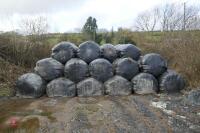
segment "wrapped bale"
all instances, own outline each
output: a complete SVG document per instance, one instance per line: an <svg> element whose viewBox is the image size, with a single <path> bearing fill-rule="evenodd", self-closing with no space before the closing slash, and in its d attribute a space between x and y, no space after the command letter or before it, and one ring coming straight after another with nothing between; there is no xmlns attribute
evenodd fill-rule
<svg viewBox="0 0 200 133"><path fill-rule="evenodd" d="M147 94L154 93L158 92L158 82L156 78L152 75L147 73L141 73L139 74L132 79L133 87L134 92L138 94Z"/></svg>
<svg viewBox="0 0 200 133"><path fill-rule="evenodd" d="M47 81L50 81L56 78L64 76L63 75L64 71L64 67L61 63L54 59L50 58L47 58L40 60L36 63L36 67L34 68L35 72L41 76L41 77Z"/></svg>
<svg viewBox="0 0 200 133"><path fill-rule="evenodd" d="M161 56L159 55L161 54L151 53L149 54L147 54L142 57L140 62L142 71L148 73L152 74L156 77L157 77L164 73L167 69L167 63L165 59Z"/></svg>
<svg viewBox="0 0 200 133"><path fill-rule="evenodd" d="M44 85L46 84L44 80L38 75L34 73L29 73L25 74L19 77L16 83L17 90L17 94L19 97L28 98L37 98L42 96L43 94L44 96L46 86Z"/></svg>
<svg viewBox="0 0 200 133"><path fill-rule="evenodd" d="M99 96L104 95L104 87L102 83L97 80L93 78L88 78L82 81L77 84L77 92L78 96L84 96L82 97L93 96Z"/></svg>
<svg viewBox="0 0 200 133"><path fill-rule="evenodd" d="M185 81L182 76L177 73L176 72L172 70L170 70L166 71L159 79L160 85L160 90L170 93L173 92L178 92L183 89L184 89L185 85Z"/></svg>
<svg viewBox="0 0 200 133"><path fill-rule="evenodd" d="M70 60L66 63L64 70L65 77L69 78L71 80L76 83L79 82L87 77L88 73L88 64L84 61L80 59L76 58L74 58Z"/></svg>
<svg viewBox="0 0 200 133"><path fill-rule="evenodd" d="M111 62L112 62L117 58L118 54L117 53L117 49L111 44L105 44L100 47L101 48L102 56L102 57L110 61Z"/></svg>
<svg viewBox="0 0 200 133"><path fill-rule="evenodd" d="M63 64L64 64L73 57L74 57L76 52L78 51L78 47L74 44L69 42L61 42L59 43L52 48L52 52L51 57L60 62Z"/></svg>
<svg viewBox="0 0 200 133"><path fill-rule="evenodd" d="M97 43L96 43L92 41L87 41L85 42L81 44L80 43L78 54L77 54L79 58L80 58L86 62L89 63L94 60L98 58L99 56L100 58L100 48Z"/></svg>
<svg viewBox="0 0 200 133"><path fill-rule="evenodd" d="M89 64L89 71L91 76L96 79L102 82L104 82L113 76L113 72L112 65L108 60L104 59L97 59L93 61Z"/></svg>
<svg viewBox="0 0 200 133"><path fill-rule="evenodd" d="M132 58L132 59L137 61L140 57L141 53L141 50L137 47L132 44L119 44L115 46L118 52L119 57L128 57Z"/></svg>
<svg viewBox="0 0 200 133"><path fill-rule="evenodd" d="M48 83L46 91L48 97L72 97L76 95L76 88L74 82L71 81L71 80L64 78L60 78L52 80L50 83Z"/></svg>
<svg viewBox="0 0 200 133"><path fill-rule="evenodd" d="M120 76L114 76L114 77L108 80L104 83L105 89L105 93L109 95L128 95L132 93L132 86L131 82L130 82L126 79Z"/></svg>
<svg viewBox="0 0 200 133"><path fill-rule="evenodd" d="M114 61L113 66L115 70L116 75L119 75L127 79L127 80L131 80L133 77L139 73L139 64L137 62L130 58L119 58L121 59L116 59L118 60Z"/></svg>

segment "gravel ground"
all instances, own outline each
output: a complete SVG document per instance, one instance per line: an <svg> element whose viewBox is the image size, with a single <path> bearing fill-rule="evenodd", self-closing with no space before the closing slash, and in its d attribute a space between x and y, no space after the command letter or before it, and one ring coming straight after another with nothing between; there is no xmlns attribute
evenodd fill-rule
<svg viewBox="0 0 200 133"><path fill-rule="evenodd" d="M3 99L0 102L0 132L6 133L7 132L16 132L25 133L30 132L49 133L53 133L57 132L62 133L123 133L150 133L154 132L159 133L172 132L179 133L198 133L200 130L200 106L191 104L186 100L186 97L180 94L169 95L163 94L159 94L155 95L137 95L110 97L112 96L93 97L83 98L79 97L69 98L50 98L44 97L37 99L17 99L19 98Z"/></svg>

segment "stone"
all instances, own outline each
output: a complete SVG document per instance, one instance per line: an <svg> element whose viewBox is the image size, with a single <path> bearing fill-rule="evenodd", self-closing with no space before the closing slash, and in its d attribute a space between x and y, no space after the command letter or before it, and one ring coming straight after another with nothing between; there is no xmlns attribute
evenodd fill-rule
<svg viewBox="0 0 200 133"><path fill-rule="evenodd" d="M113 96L120 95L128 95L132 93L132 86L131 82L124 78L120 76L114 76L114 77L108 80L104 83L105 89L105 93L109 95L115 95Z"/></svg>
<svg viewBox="0 0 200 133"><path fill-rule="evenodd" d="M193 105L196 106L200 106L200 89L196 89L198 90L194 90L190 91L187 97L187 101Z"/></svg>

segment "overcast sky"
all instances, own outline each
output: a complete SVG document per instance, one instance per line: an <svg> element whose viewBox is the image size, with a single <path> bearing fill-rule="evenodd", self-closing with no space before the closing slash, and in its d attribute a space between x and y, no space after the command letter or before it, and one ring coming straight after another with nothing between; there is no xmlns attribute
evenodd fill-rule
<svg viewBox="0 0 200 133"><path fill-rule="evenodd" d="M166 2L182 2L187 1L185 0L0 0L0 31L7 31L11 30L18 29L22 18L30 17L35 16L41 16L41 15L46 17L48 21L50 32L63 32L72 31L76 28L81 28L89 16L95 17L97 19L97 23L99 28L105 28L110 30L113 26L115 30L119 27L125 27L129 28L133 26L134 19L136 18L137 14L148 9L160 4L165 4ZM189 2L197 2L200 0L187 0Z"/></svg>

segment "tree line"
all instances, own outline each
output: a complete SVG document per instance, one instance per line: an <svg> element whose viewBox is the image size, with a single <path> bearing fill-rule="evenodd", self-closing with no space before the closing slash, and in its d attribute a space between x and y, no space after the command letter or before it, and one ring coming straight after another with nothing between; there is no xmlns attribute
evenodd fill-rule
<svg viewBox="0 0 200 133"><path fill-rule="evenodd" d="M187 3L175 3L171 4L160 5L155 7L149 10L139 13L137 17L133 23L134 27L134 30L139 31L146 31L150 32L155 31L166 31L189 30L200 30L200 11L198 5L190 5ZM134 43L131 33L133 29L129 29L119 28L115 32L112 27L111 31L98 32L98 22L96 18L89 16L83 26L79 33L75 34L69 33L64 33L60 38L61 41L74 40L78 41L92 40L98 42L99 44L108 43L118 44L119 43ZM37 16L39 17L27 18L23 19L20 25L21 30L26 34L28 38L34 41L39 41L44 39L48 33L48 27L49 29L47 18L43 16Z"/></svg>
<svg viewBox="0 0 200 133"><path fill-rule="evenodd" d="M143 12L139 14L135 20L135 21L134 25L136 30L141 31L166 31L185 30L199 30L200 28L200 11L198 5L190 5L187 3L175 3L171 4L166 4L158 7L158 6L151 9Z"/></svg>

